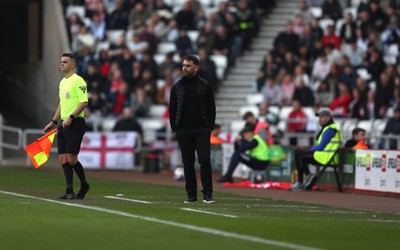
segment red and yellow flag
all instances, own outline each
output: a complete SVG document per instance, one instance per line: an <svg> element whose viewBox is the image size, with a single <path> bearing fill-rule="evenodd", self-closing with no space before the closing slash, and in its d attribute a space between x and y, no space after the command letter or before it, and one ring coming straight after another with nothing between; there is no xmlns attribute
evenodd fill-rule
<svg viewBox="0 0 400 250"><path fill-rule="evenodd" d="M38 168L42 165L48 160L51 149L57 129L54 129L48 133L38 139L34 142L26 146L25 149L32 162L35 167L36 168Z"/></svg>

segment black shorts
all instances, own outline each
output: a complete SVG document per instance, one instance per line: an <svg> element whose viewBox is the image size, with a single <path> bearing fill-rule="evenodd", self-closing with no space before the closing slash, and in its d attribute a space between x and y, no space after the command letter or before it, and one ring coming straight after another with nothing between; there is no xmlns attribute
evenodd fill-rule
<svg viewBox="0 0 400 250"><path fill-rule="evenodd" d="M62 127L58 129L57 136L58 150L58 154L66 154L64 153L72 154L76 155L79 154L81 143L86 130L86 124L84 118L74 118L70 126L63 128Z"/></svg>

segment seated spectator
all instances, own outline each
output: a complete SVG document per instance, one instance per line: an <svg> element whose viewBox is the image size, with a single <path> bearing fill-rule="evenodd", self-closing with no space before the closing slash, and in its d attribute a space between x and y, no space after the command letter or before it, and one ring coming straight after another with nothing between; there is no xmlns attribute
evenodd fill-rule
<svg viewBox="0 0 400 250"><path fill-rule="evenodd" d="M72 44L72 50L75 52L81 50L82 45L83 46L86 46L90 51L94 51L96 40L94 36L90 33L89 34L88 29L86 26L82 25L80 28L79 34L76 37Z"/></svg>
<svg viewBox="0 0 400 250"><path fill-rule="evenodd" d="M339 77L339 79L342 83L343 81L349 89L352 89L356 87L357 75L357 74L352 66L353 65L347 64L345 66L344 64L343 70Z"/></svg>
<svg viewBox="0 0 400 250"><path fill-rule="evenodd" d="M270 162L270 158L268 146L262 138L258 135L254 133L254 124L246 124L240 135L236 138L235 145L235 151L231 157L227 172L223 176L216 181L220 183L228 182L233 183L233 179L232 177L235 169L240 162L255 170L264 170L268 167Z"/></svg>
<svg viewBox="0 0 400 250"><path fill-rule="evenodd" d="M251 112L247 112L243 115L242 119L247 123L254 125L254 133L260 136L268 145L273 144L273 140L270 129L269 124L266 122L256 118L255 115Z"/></svg>
<svg viewBox="0 0 400 250"><path fill-rule="evenodd" d="M211 60L207 51L203 48L198 50L198 53L200 62L198 68L198 75L208 81L208 82L215 92L218 89L219 85L219 80L217 74L217 69L215 64L213 60Z"/></svg>
<svg viewBox="0 0 400 250"><path fill-rule="evenodd" d="M287 127L287 131L290 132L294 133L299 132L306 132L307 118L307 116L302 109L301 102L295 99L293 100L292 109L288 116ZM295 137L291 137L290 140L290 145L297 145L297 138Z"/></svg>
<svg viewBox="0 0 400 250"><path fill-rule="evenodd" d="M380 76L379 80L377 83L375 95L375 102L374 100L375 106L375 118L384 118L386 114L387 110L391 105L391 101L393 100L394 94L394 84L386 73L381 73Z"/></svg>
<svg viewBox="0 0 400 250"><path fill-rule="evenodd" d="M382 134L385 135L392 135L396 136L400 135L400 108L396 108L394 111L393 116L387 122L384 130ZM389 149L398 149L398 140L396 139L389 139ZM387 146L387 144L384 138L380 142L379 148L382 149L387 149L386 144Z"/></svg>
<svg viewBox="0 0 400 250"><path fill-rule="evenodd" d="M352 138L347 141L344 146L345 148L360 149L367 149L371 148L366 144L366 132L364 129L360 128L354 128L352 131Z"/></svg>
<svg viewBox="0 0 400 250"><path fill-rule="evenodd" d="M258 24L258 18L257 14L249 5L248 1L244 0L240 0L237 5L237 7L236 16L239 21L239 29L242 39L242 43L243 49L248 49L253 37L257 34Z"/></svg>
<svg viewBox="0 0 400 250"><path fill-rule="evenodd" d="M72 13L67 20L67 30L70 44L74 43L80 31L80 27L83 26L84 26L84 24L80 19L77 13Z"/></svg>
<svg viewBox="0 0 400 250"><path fill-rule="evenodd" d="M132 131L136 132L141 136L143 136L143 131L141 126L135 118L133 114L132 109L129 107L124 107L122 112L120 116L113 129L113 131Z"/></svg>
<svg viewBox="0 0 400 250"><path fill-rule="evenodd" d="M164 104L168 105L170 97L170 92L174 84L172 73L172 70L167 70L165 74L164 81L165 81L164 85L157 90L157 103L160 104Z"/></svg>
<svg viewBox="0 0 400 250"><path fill-rule="evenodd" d="M181 54L191 54L194 52L191 39L189 37L187 34L187 30L185 28L181 28L179 32L179 35L176 41L175 41L177 52Z"/></svg>
<svg viewBox="0 0 400 250"><path fill-rule="evenodd" d="M211 51L212 47L214 43L215 36L215 32L213 30L213 26L212 22L208 21L204 26L203 29L200 30L199 35L196 42L198 49L204 49L207 51Z"/></svg>
<svg viewBox="0 0 400 250"><path fill-rule="evenodd" d="M328 46L329 44L333 44L336 49L340 49L341 41L339 36L335 33L334 27L333 25L329 25L327 26L326 35L325 33L322 37L322 42L324 46Z"/></svg>
<svg viewBox="0 0 400 250"><path fill-rule="evenodd" d="M183 6L181 10L178 11L175 17L178 29L180 30L184 28L188 30L196 30L195 19L194 20L195 14L195 12L191 9L192 7L190 1L186 1Z"/></svg>
<svg viewBox="0 0 400 250"><path fill-rule="evenodd" d="M373 1L369 1L369 7L370 21L372 24L373 28L379 31L380 32L387 26L388 20L386 15L382 9L380 5L380 1L376 0L371 0Z"/></svg>
<svg viewBox="0 0 400 250"><path fill-rule="evenodd" d="M112 70L111 75L111 81L110 88L109 92L111 93L115 93L115 92L119 91L121 85L126 84L125 80L123 79L121 69L120 71L119 67L114 67L116 68Z"/></svg>
<svg viewBox="0 0 400 250"><path fill-rule="evenodd" d="M134 116L140 118L144 118L149 116L149 114L150 108L153 103L151 98L150 97L146 95L146 93L144 89L140 87L136 88L135 93L131 95L131 106Z"/></svg>
<svg viewBox="0 0 400 250"><path fill-rule="evenodd" d="M126 46L122 46L121 49L121 54L115 56L113 61L117 63L118 63L120 69L122 74L122 76L125 81L129 81L132 74L132 65L135 60L136 60L135 56L132 55L128 47Z"/></svg>
<svg viewBox="0 0 400 250"><path fill-rule="evenodd" d="M148 21L147 25L148 27L148 31L152 33L157 39L158 41L162 41L167 34L168 32L167 21L163 20L161 16L157 13L153 13L149 20Z"/></svg>
<svg viewBox="0 0 400 250"><path fill-rule="evenodd" d="M293 100L295 100L296 99L299 103L300 101L301 106L306 107L311 107L314 103L314 96L312 91L309 87L305 86L305 84L303 80L299 80L298 84L295 89L293 96Z"/></svg>
<svg viewBox="0 0 400 250"><path fill-rule="evenodd" d="M327 81L322 81L319 85L319 86L315 93L315 103L316 103L321 106L326 107L331 104L335 96L335 93L334 86L329 85Z"/></svg>
<svg viewBox="0 0 400 250"><path fill-rule="evenodd" d="M143 53L147 51L149 48L149 44L138 35L140 34L134 33L130 42L129 40L127 43L127 45L132 55L135 56L136 59L140 61L142 58L143 57Z"/></svg>
<svg viewBox="0 0 400 250"><path fill-rule="evenodd" d="M349 43L352 40L356 39L356 31L357 27L352 14L351 12L348 12L345 17L345 21L342 25L340 29L340 36L341 40L345 43Z"/></svg>
<svg viewBox="0 0 400 250"><path fill-rule="evenodd" d="M88 105L86 109L87 115L90 116L95 116L102 117L106 115L107 113L107 107L106 102L103 98L98 91L94 90L89 92Z"/></svg>
<svg viewBox="0 0 400 250"><path fill-rule="evenodd" d="M108 25L108 29L113 30L124 30L128 27L129 19L129 11L124 5L125 0L115 0L115 8L111 13L109 17Z"/></svg>
<svg viewBox="0 0 400 250"><path fill-rule="evenodd" d="M264 101L259 104L259 119L271 125L277 125L279 122L279 118L278 114L276 114L270 111L268 102Z"/></svg>
<svg viewBox="0 0 400 250"><path fill-rule="evenodd" d="M277 74L278 73L279 65L275 62L273 56L270 54L268 54L264 56L264 60L262 61L262 65L260 69L261 70L263 71L265 76L274 78Z"/></svg>
<svg viewBox="0 0 400 250"><path fill-rule="evenodd" d="M305 36L305 23L303 21L303 17L301 15L297 15L296 14L295 19L293 22L292 29L294 33L298 35L300 39Z"/></svg>
<svg viewBox="0 0 400 250"><path fill-rule="evenodd" d="M274 43L274 51L278 51L279 46L283 46L281 47L286 51L290 51L296 54L297 54L297 49L299 45L299 36L293 32L292 26L292 22L288 22L286 25L285 30L279 33L277 37L275 38Z"/></svg>
<svg viewBox="0 0 400 250"><path fill-rule="evenodd" d="M332 19L335 21L342 18L342 8L340 4L337 0L325 0L322 5L322 12L323 18Z"/></svg>
<svg viewBox="0 0 400 250"><path fill-rule="evenodd" d="M231 51L232 42L231 44L231 38L227 36L226 30L223 25L219 25L216 27L215 34L216 34L213 45L212 46L212 54L215 55L222 55L227 57L227 59L230 59Z"/></svg>
<svg viewBox="0 0 400 250"><path fill-rule="evenodd" d="M365 63L367 67L368 73L371 75L372 79L370 80L375 80L375 81L379 79L380 75L383 71L386 66L386 65L383 59L381 52L376 49L372 49L369 58L365 58L367 59Z"/></svg>
<svg viewBox="0 0 400 250"><path fill-rule="evenodd" d="M334 64L339 64L341 59L342 55L341 51L334 47L336 46L332 45L331 43L326 46L325 47L325 52L327 55L328 61L332 62Z"/></svg>
<svg viewBox="0 0 400 250"><path fill-rule="evenodd" d="M366 120L370 117L368 116L369 114L367 108L367 100L366 98L362 98L360 92L358 88L354 88L352 92L353 94L352 98L354 99L350 102L349 107L350 117L352 118L356 118L360 120Z"/></svg>
<svg viewBox="0 0 400 250"><path fill-rule="evenodd" d="M225 15L225 22L223 22L224 25L227 30L228 38L229 36L232 40L232 55L234 59L236 59L241 55L242 51L242 39L240 35L240 29L239 25L238 20L234 14L230 12L226 12Z"/></svg>
<svg viewBox="0 0 400 250"><path fill-rule="evenodd" d="M311 78L313 82L314 82L311 88L315 90L318 86L319 85L314 83L318 82L323 80L326 78L330 71L332 66L332 63L329 61L325 52L322 52L316 61L314 62L311 75Z"/></svg>
<svg viewBox="0 0 400 250"><path fill-rule="evenodd" d="M299 2L299 6L298 9L293 13L297 16L301 16L305 24L308 25L311 21L313 17L313 16L310 9L308 4L306 0L302 0Z"/></svg>
<svg viewBox="0 0 400 250"><path fill-rule="evenodd" d="M146 96L150 97L152 102L154 103L156 102L157 94L157 87L156 78L155 80L152 73L148 68L144 69L142 74L142 78L139 82L137 86L145 91Z"/></svg>
<svg viewBox="0 0 400 250"><path fill-rule="evenodd" d="M338 117L348 117L349 113L349 105L352 99L352 98L347 87L344 83L339 83L338 90L339 88L339 94L332 102L329 106L329 109L332 110L333 116Z"/></svg>
<svg viewBox="0 0 400 250"><path fill-rule="evenodd" d="M158 40L155 34L150 31L149 30L147 25L143 24L138 28L137 33L139 36L141 41L145 41L148 45L146 52L150 53L152 55L156 53L158 48Z"/></svg>
<svg viewBox="0 0 400 250"><path fill-rule="evenodd" d="M110 93L108 99L107 104L109 112L109 116L116 117L121 114L124 107L129 107L131 104L131 98L130 96L128 84L124 82L122 82L118 88L118 90Z"/></svg>
<svg viewBox="0 0 400 250"><path fill-rule="evenodd" d="M291 105L293 99L293 95L295 90L295 85L294 80L293 80L291 75L289 74L285 74L283 79L279 84L280 88L279 95L279 105L282 106L286 106Z"/></svg>
<svg viewBox="0 0 400 250"><path fill-rule="evenodd" d="M102 41L105 39L106 35L106 25L105 20L102 20L100 14L96 13L95 12L92 16L91 25L90 23L89 29L90 33L94 36L97 41Z"/></svg>
<svg viewBox="0 0 400 250"><path fill-rule="evenodd" d="M88 92L92 91L93 90L98 91L102 91L102 80L97 67L96 63L93 61L88 63L86 74L82 75L82 76L85 80L87 84Z"/></svg>
<svg viewBox="0 0 400 250"><path fill-rule="evenodd" d="M178 63L174 61L174 52L168 52L165 56L165 60L158 64L158 70L160 79L163 79L165 76L166 72L175 70L176 68L180 68L179 64Z"/></svg>
<svg viewBox="0 0 400 250"><path fill-rule="evenodd" d="M285 68L287 73L288 73L291 75L293 75L296 65L298 65L297 61L293 53L289 51L286 51L284 55L284 59L281 65L279 66Z"/></svg>
<svg viewBox="0 0 400 250"><path fill-rule="evenodd" d="M348 47L344 47L344 49L342 51L349 59L350 64L354 67L356 68L362 65L363 64L364 56L364 51L357 46L357 41L355 40L351 40L350 42L350 46Z"/></svg>
<svg viewBox="0 0 400 250"><path fill-rule="evenodd" d="M263 100L269 104L270 105L279 105L279 98L280 88L278 84L276 84L273 77L268 77L265 81L265 83L263 87L261 88L261 92L263 95Z"/></svg>
<svg viewBox="0 0 400 250"><path fill-rule="evenodd" d="M145 24L148 19L149 19L151 14L149 8L145 7L143 2L137 2L134 7L134 8L131 9L129 13L129 28L134 30L138 29L141 25Z"/></svg>

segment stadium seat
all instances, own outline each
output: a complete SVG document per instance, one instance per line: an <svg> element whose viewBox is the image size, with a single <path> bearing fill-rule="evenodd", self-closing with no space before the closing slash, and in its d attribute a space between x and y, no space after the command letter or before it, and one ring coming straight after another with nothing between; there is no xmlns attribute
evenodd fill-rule
<svg viewBox="0 0 400 250"><path fill-rule="evenodd" d="M355 7L348 7L344 9L343 13L344 15L342 16L346 16L348 14L346 13L351 13L354 21L355 20L357 19L357 8Z"/></svg>
<svg viewBox="0 0 400 250"><path fill-rule="evenodd" d="M170 42L161 42L160 44L159 42L158 49L158 53L161 54L167 54L169 52L174 52L178 49L176 49L176 45L174 43Z"/></svg>
<svg viewBox="0 0 400 250"><path fill-rule="evenodd" d="M281 108L279 114L279 116L280 120L287 120L290 112L292 111L292 107L288 106L285 106Z"/></svg>
<svg viewBox="0 0 400 250"><path fill-rule="evenodd" d="M104 118L102 121L102 126L101 124L103 131L108 132L108 131L112 131L117 121L117 119L115 118Z"/></svg>
<svg viewBox="0 0 400 250"><path fill-rule="evenodd" d="M269 106L268 110L272 113L273 113L279 116L279 112L280 110L279 106Z"/></svg>
<svg viewBox="0 0 400 250"><path fill-rule="evenodd" d="M361 128L365 130L366 130L366 134L371 134L372 128L373 130L372 124L373 126L373 122L369 120L361 120L357 123L357 127Z"/></svg>
<svg viewBox="0 0 400 250"><path fill-rule="evenodd" d="M338 35L340 35L340 30L342 26L345 22L345 19L339 19L336 21L335 28L335 33Z"/></svg>
<svg viewBox="0 0 400 250"><path fill-rule="evenodd" d="M149 113L151 117L162 118L167 108L167 106L163 105L154 104L150 106L150 109Z"/></svg>
<svg viewBox="0 0 400 250"><path fill-rule="evenodd" d="M125 31L123 30L110 30L106 32L107 34L107 39L110 43L115 44L117 44L119 39L123 34L124 36Z"/></svg>
<svg viewBox="0 0 400 250"><path fill-rule="evenodd" d="M323 19L319 20L319 25L322 30L323 30L324 34L326 34L327 27L330 25L334 25L334 21L331 19Z"/></svg>
<svg viewBox="0 0 400 250"><path fill-rule="evenodd" d="M157 89L159 89L164 86L165 86L165 80L161 79L158 79L157 82Z"/></svg>
<svg viewBox="0 0 400 250"><path fill-rule="evenodd" d="M199 1L203 7L211 7L209 6L213 5L214 0L199 0Z"/></svg>
<svg viewBox="0 0 400 250"><path fill-rule="evenodd" d="M154 53L153 58L157 64L158 65L162 63L165 59L166 55L165 57L165 54L155 54Z"/></svg>
<svg viewBox="0 0 400 250"><path fill-rule="evenodd" d="M148 143L149 143L156 140L157 138L157 130L161 129L162 128L166 125L164 119L150 119L146 118L148 119L138 119L138 120L141 125L143 129L143 142Z"/></svg>
<svg viewBox="0 0 400 250"><path fill-rule="evenodd" d="M99 42L96 46L96 51L97 53L101 51L102 50L108 50L110 46L110 42L106 41L104 42Z"/></svg>
<svg viewBox="0 0 400 250"><path fill-rule="evenodd" d="M302 108L307 117L307 118L314 117L315 115L314 109L311 107L304 107Z"/></svg>
<svg viewBox="0 0 400 250"><path fill-rule="evenodd" d="M369 74L367 69L365 68L358 68L360 69L356 69L358 70L356 71L359 76L363 79L365 80L369 80L371 77L371 75Z"/></svg>
<svg viewBox="0 0 400 250"><path fill-rule="evenodd" d="M66 16L69 17L72 13L76 13L82 21L84 20L85 16L85 7L83 6L78 6L70 5L72 6L68 6L66 10Z"/></svg>
<svg viewBox="0 0 400 250"><path fill-rule="evenodd" d="M220 80L224 78L226 69L228 65L228 61L226 56L220 55L212 55L211 54L210 59L213 60L216 66L217 70L217 75Z"/></svg>
<svg viewBox="0 0 400 250"><path fill-rule="evenodd" d="M397 44L391 44L387 46L386 46L384 55L384 59L385 63L392 65L396 64L398 55L399 55L399 48Z"/></svg>
<svg viewBox="0 0 400 250"><path fill-rule="evenodd" d="M245 121L243 120L235 120L230 123L230 130L232 133L236 133L243 129L244 125L245 125Z"/></svg>
<svg viewBox="0 0 400 250"><path fill-rule="evenodd" d="M314 18L318 19L322 17L322 8L320 7L310 7L309 9L311 13Z"/></svg>
<svg viewBox="0 0 400 250"><path fill-rule="evenodd" d="M256 105L260 103L264 100L263 95L260 93L255 93L247 95L246 100L247 104L250 105Z"/></svg>
<svg viewBox="0 0 400 250"><path fill-rule="evenodd" d="M241 106L239 109L239 114L241 118L245 113L249 111L253 113L256 117L259 116L259 108L257 106L253 105L248 105L244 106Z"/></svg>
<svg viewBox="0 0 400 250"><path fill-rule="evenodd" d="M187 32L188 37L189 37L192 42L192 43L196 43L197 40L199 35L199 31L195 30L191 30Z"/></svg>

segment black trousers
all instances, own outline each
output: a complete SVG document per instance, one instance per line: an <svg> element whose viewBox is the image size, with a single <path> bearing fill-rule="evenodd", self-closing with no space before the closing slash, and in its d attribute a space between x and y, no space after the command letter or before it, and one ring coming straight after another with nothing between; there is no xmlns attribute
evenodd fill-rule
<svg viewBox="0 0 400 250"><path fill-rule="evenodd" d="M295 162L298 173L298 180L301 184L302 183L304 178L304 174L308 175L310 173L309 169L308 164L317 164L317 162L315 161L313 156L314 152L305 150L296 150L295 153Z"/></svg>
<svg viewBox="0 0 400 250"><path fill-rule="evenodd" d="M201 179L203 190L203 194L211 196L213 191L212 180L212 171L210 159L210 135L211 131L208 129L179 129L176 133L176 137L180 147L181 151L184 168L185 182L185 188L188 196L196 196L197 192L197 182L195 168L195 152L197 152L198 160L200 165Z"/></svg>
<svg viewBox="0 0 400 250"><path fill-rule="evenodd" d="M268 161L262 161L249 155L236 150L232 155L230 161L227 172L223 175L231 178L240 161L243 165L244 164L254 170L265 170L268 166L270 162Z"/></svg>

